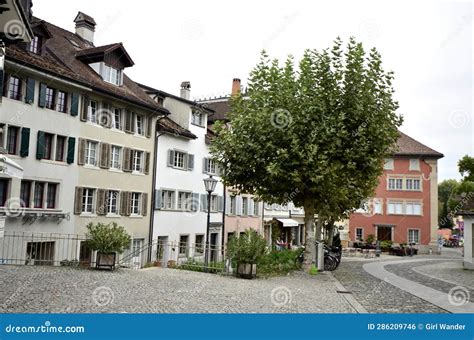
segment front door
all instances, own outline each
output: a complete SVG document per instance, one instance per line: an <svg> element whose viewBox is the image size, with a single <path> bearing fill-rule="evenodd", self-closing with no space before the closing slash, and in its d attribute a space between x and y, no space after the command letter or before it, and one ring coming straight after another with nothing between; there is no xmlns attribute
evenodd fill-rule
<svg viewBox="0 0 474 340"><path fill-rule="evenodd" d="M133 266L137 268L141 268L142 262L143 242L145 241L142 239L133 239L132 250L132 256L133 256L132 260Z"/></svg>
<svg viewBox="0 0 474 340"><path fill-rule="evenodd" d="M392 239L392 228L390 227L379 227L381 226L377 227L377 239L381 241L391 241Z"/></svg>
<svg viewBox="0 0 474 340"><path fill-rule="evenodd" d="M211 233L210 247L211 251L210 261L213 262L217 262L218 248L218 233Z"/></svg>

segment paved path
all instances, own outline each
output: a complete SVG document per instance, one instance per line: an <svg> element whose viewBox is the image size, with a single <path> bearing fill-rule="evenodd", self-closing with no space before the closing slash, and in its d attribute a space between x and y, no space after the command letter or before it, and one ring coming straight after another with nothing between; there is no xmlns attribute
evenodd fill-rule
<svg viewBox="0 0 474 340"><path fill-rule="evenodd" d="M431 263L434 261L448 261L445 259L430 259L423 258L417 259L367 263L363 265L363 269L371 275L432 304L452 313L474 313L474 290L455 284L457 283L440 280L433 276L427 276L412 270L415 265Z"/></svg>
<svg viewBox="0 0 474 340"><path fill-rule="evenodd" d="M120 269L114 272L58 267L34 266L12 266L2 265L0 269L0 313L118 313L122 312L127 313L353 313L358 311L339 292L330 275L320 274L313 276L300 272L292 275L265 279L247 280L224 276L171 269L153 268L138 270Z"/></svg>

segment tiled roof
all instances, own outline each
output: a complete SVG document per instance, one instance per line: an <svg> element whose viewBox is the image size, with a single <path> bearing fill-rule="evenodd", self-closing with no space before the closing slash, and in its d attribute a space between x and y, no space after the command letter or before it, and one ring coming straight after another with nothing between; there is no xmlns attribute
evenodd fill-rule
<svg viewBox="0 0 474 340"><path fill-rule="evenodd" d="M159 105L152 99L133 81L124 74L122 86L117 86L106 82L88 65L76 58L76 54L84 50L97 49L110 47L116 44L99 47L95 47L75 34L40 19L34 18L32 23L38 22L42 22L53 37L46 40L43 44L43 55L38 55L27 51L18 46L11 46L6 49L7 59L51 74L64 79L70 80L84 86L89 87L96 91L115 97L146 108L152 111L156 111L167 113L168 111Z"/></svg>
<svg viewBox="0 0 474 340"><path fill-rule="evenodd" d="M215 122L220 120L222 121L226 121L228 120L226 115L230 110L230 104L228 99L226 100L211 102L206 102L202 103L202 105L216 112L212 115L210 115L208 120L211 124Z"/></svg>
<svg viewBox="0 0 474 340"><path fill-rule="evenodd" d="M196 139L198 137L195 135L191 132L175 122L167 117L166 117L159 119L159 127L160 131L192 139Z"/></svg>

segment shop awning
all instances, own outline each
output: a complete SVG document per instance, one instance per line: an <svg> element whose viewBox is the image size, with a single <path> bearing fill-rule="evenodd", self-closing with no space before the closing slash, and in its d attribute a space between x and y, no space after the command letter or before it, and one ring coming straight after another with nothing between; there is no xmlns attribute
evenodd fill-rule
<svg viewBox="0 0 474 340"><path fill-rule="evenodd" d="M276 220L280 222L283 224L283 227L298 227L299 223L295 220L291 219L285 219L281 218Z"/></svg>
<svg viewBox="0 0 474 340"><path fill-rule="evenodd" d="M0 155L0 175L4 175L8 177L24 178L23 177L23 168L19 165L9 158L3 155Z"/></svg>

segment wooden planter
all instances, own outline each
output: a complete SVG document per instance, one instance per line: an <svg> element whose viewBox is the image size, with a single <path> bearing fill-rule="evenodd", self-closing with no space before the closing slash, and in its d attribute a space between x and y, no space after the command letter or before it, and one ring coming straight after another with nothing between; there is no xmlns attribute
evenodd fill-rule
<svg viewBox="0 0 474 340"><path fill-rule="evenodd" d="M97 254L96 267L97 269L101 269L105 268L107 269L114 270L115 269L116 257L116 253L104 253L98 252Z"/></svg>
<svg viewBox="0 0 474 340"><path fill-rule="evenodd" d="M161 261L154 261L153 264L154 267L162 267Z"/></svg>
<svg viewBox="0 0 474 340"><path fill-rule="evenodd" d="M243 264L238 264L237 271L237 276L243 278L248 279L252 279L256 278L256 264L242 263Z"/></svg>
<svg viewBox="0 0 474 340"><path fill-rule="evenodd" d="M167 264L167 267L170 268L175 268L176 266L176 261L174 260L169 260Z"/></svg>

